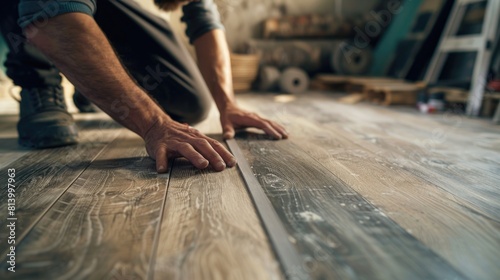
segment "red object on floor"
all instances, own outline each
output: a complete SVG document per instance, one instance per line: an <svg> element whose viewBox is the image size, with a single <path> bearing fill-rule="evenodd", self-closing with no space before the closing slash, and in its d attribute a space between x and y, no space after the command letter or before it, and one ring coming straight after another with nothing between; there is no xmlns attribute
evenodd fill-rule
<svg viewBox="0 0 500 280"><path fill-rule="evenodd" d="M496 79L498 80L493 80L489 82L487 88L490 89L494 90L495 91L500 91L500 79Z"/></svg>

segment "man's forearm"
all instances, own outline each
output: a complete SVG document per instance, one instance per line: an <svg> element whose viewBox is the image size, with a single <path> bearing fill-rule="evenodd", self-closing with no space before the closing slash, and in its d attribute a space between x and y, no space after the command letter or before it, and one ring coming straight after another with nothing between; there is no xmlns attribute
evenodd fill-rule
<svg viewBox="0 0 500 280"><path fill-rule="evenodd" d="M46 25L41 27L29 26L24 31L29 34L30 42L42 51L66 76L81 92L104 111L116 120L141 136L161 117L169 118L159 107L141 88L137 86L124 69L106 38L92 17L78 13L68 13L49 19Z"/></svg>
<svg viewBox="0 0 500 280"><path fill-rule="evenodd" d="M203 35L194 42L198 61L198 65L203 76L207 84L217 106L220 112L221 111L225 110L227 106L234 105L234 95L232 85L232 80L230 60L230 55L225 35L223 31L218 29L215 29Z"/></svg>
<svg viewBox="0 0 500 280"><path fill-rule="evenodd" d="M236 129L250 127L260 128L275 139L285 139L289 136L284 128L276 122L262 118L256 114L243 110L236 105L233 91L231 70L230 55L224 32L216 29L206 33L195 41L194 41L200 70L219 109L224 138L229 139L234 137Z"/></svg>

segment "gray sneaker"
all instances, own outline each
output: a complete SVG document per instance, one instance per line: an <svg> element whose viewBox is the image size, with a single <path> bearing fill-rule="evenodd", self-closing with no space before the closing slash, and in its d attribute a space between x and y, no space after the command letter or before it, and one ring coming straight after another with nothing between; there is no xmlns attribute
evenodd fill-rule
<svg viewBox="0 0 500 280"><path fill-rule="evenodd" d="M21 92L20 111L20 120L17 125L20 145L33 148L48 148L68 145L77 143L78 134L77 127L71 115L68 111L65 102L62 87L58 86L55 87L23 89Z"/></svg>

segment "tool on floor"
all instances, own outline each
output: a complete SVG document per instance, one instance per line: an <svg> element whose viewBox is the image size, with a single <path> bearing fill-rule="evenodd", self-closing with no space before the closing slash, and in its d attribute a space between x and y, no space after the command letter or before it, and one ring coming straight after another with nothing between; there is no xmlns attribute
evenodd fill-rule
<svg viewBox="0 0 500 280"><path fill-rule="evenodd" d="M272 245L277 255L281 262L285 275L289 279L310 279L299 254L290 241L289 235L259 182L254 175L252 170L243 153L234 139L230 139L225 141L229 148L238 161L238 167L242 175L248 190L256 207L259 216L270 239Z"/></svg>
<svg viewBox="0 0 500 280"><path fill-rule="evenodd" d="M470 81L470 92L466 112L469 115L478 116L481 108L488 71L495 43L498 38L500 1L496 0L457 0L452 9L443 33L437 50L434 54L433 58L426 74L425 81L429 84L435 84L439 85L441 81L460 80L466 79Z"/></svg>

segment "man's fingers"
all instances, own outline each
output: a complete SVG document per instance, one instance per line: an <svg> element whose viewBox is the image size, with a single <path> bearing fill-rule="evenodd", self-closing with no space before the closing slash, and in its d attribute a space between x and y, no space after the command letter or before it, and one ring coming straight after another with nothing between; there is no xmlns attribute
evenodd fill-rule
<svg viewBox="0 0 500 280"><path fill-rule="evenodd" d="M284 127L275 122L271 121L269 121L270 124L276 131L280 133L283 139L287 139L288 137L288 133Z"/></svg>
<svg viewBox="0 0 500 280"><path fill-rule="evenodd" d="M150 156L156 160L156 169L158 173L163 173L167 172L168 158L172 158L180 156L184 157L192 163L197 169L203 169L211 165L214 170L218 171L222 171L228 166L232 167L236 164L236 160L228 150L219 142L204 135L200 132L186 125L178 124L168 127L167 130L163 129L158 129L150 131L144 138L146 144L146 148ZM234 136L234 130L231 124L229 126L227 121L224 132L228 135ZM169 129L172 130L169 134Z"/></svg>
<svg viewBox="0 0 500 280"><path fill-rule="evenodd" d="M228 167L234 167L236 164L236 160L235 158L221 143L214 139L205 136L207 140L215 150L223 159Z"/></svg>
<svg viewBox="0 0 500 280"><path fill-rule="evenodd" d="M282 139L282 137L280 133L279 134L273 126L271 126L269 122L263 119L258 118L253 119L252 117L251 122L251 126L261 129L267 134L275 139Z"/></svg>
<svg viewBox="0 0 500 280"><path fill-rule="evenodd" d="M163 173L167 172L168 168L167 153L167 148L164 146L160 146L156 151L155 153L156 167L158 173Z"/></svg>
<svg viewBox="0 0 500 280"><path fill-rule="evenodd" d="M221 171L225 169L226 167L226 163L207 140L203 138L195 138L190 141L191 145L210 162L210 165L217 171Z"/></svg>
<svg viewBox="0 0 500 280"><path fill-rule="evenodd" d="M255 120L259 125L256 125L256 127L261 129L269 135L276 139L286 139L288 138L288 134L284 128L280 125L272 121L264 119L259 117L259 118Z"/></svg>
<svg viewBox="0 0 500 280"><path fill-rule="evenodd" d="M176 148L178 153L184 157L193 164L196 168L201 169L208 167L209 163L209 161L207 160L189 144L187 143L179 143L175 145L175 149Z"/></svg>
<svg viewBox="0 0 500 280"><path fill-rule="evenodd" d="M265 134L267 134L271 136L275 139L279 139L278 140L282 139L282 135L271 126L270 124L266 123L265 126L264 124L262 129L267 133Z"/></svg>

